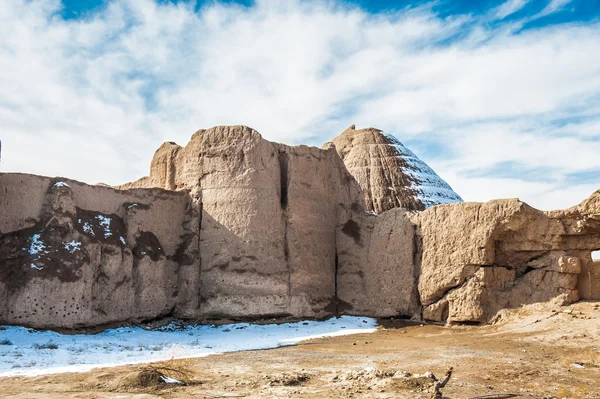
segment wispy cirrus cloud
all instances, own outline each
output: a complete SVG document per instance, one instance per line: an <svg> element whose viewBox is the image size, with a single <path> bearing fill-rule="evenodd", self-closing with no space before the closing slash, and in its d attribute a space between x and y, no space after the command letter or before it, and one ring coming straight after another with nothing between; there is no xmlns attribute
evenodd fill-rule
<svg viewBox="0 0 600 399"><path fill-rule="evenodd" d="M492 11L495 17L499 19L503 19L510 15L515 13L522 9L529 1L527 0L507 0L499 6Z"/></svg>
<svg viewBox="0 0 600 399"><path fill-rule="evenodd" d="M542 10L538 15L539 16L544 16L552 14L561 10L570 3L574 2L572 1L574 0L551 0Z"/></svg>
<svg viewBox="0 0 600 399"><path fill-rule="evenodd" d="M158 3L152 0L111 0L85 17L64 20L58 0L11 0L0 4L0 121L4 149L2 169L50 175L65 175L91 182L121 183L145 175L154 150L165 140L186 143L193 130L221 124L244 124L254 127L270 140L321 145L349 125L376 126L399 137L446 179L466 200L486 200L499 197L519 197L545 209L573 206L600 186L594 172L600 170L600 73L600 24L594 20L583 23L561 23L522 30L524 21L545 9L555 13L567 6L566 1L549 1L520 21L512 18L490 24L489 13L441 15L429 4L374 14L343 2L293 2L259 1L250 6L231 4ZM507 17L525 8L526 2L510 1L502 4Z"/></svg>

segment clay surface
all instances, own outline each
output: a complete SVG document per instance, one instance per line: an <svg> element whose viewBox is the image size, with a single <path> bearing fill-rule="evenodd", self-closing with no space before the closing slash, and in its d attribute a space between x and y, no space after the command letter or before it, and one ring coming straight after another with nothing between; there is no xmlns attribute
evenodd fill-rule
<svg viewBox="0 0 600 399"><path fill-rule="evenodd" d="M422 241L422 255L420 259L419 293L425 319L452 322L484 322L501 309L518 307L524 304L553 300L560 304L572 303L580 298L597 299L597 264L591 261L591 252L600 246L600 229L596 205L600 192L596 192L579 206L565 211L541 212L516 199L490 201L486 203L467 203L437 206L412 217L418 228L418 235Z"/></svg>
<svg viewBox="0 0 600 399"><path fill-rule="evenodd" d="M256 131L244 126L221 126L196 132L185 147L166 142L157 151L152 162L149 176L120 187L159 187L178 190L185 189L203 205L200 239L202 316L206 318L307 317L322 317L334 312L335 290L336 229L344 223L353 209L363 212L364 207L360 189L339 158L333 146L323 149L305 146L293 147L267 141Z"/></svg>
<svg viewBox="0 0 600 399"><path fill-rule="evenodd" d="M284 145L264 140L257 131L245 126L220 126L195 132L185 147L166 142L156 151L147 177L119 187L92 186L66 179L0 173L0 323L37 327L71 329L173 317L203 322L228 319L313 318L344 314L384 317L404 317L448 323L485 323L500 310L538 302L571 303L580 299L600 299L600 262L591 259L591 252L600 249L600 190L574 208L542 213L515 198L484 203L456 203L433 206L431 193L450 202L460 200L440 178L400 143L376 129L349 129L322 148ZM402 210L427 208L421 212Z"/></svg>
<svg viewBox="0 0 600 399"><path fill-rule="evenodd" d="M46 328L74 328L153 319L169 315L174 316L197 312L197 301L178 302L178 293L183 296L186 290L179 278L181 256L185 254L191 258L190 263L198 265L197 249L184 248L186 232L183 225L189 199L185 193L169 192L160 189L119 191L111 188L87 185L71 180L20 174L0 174L0 186L3 190L0 211L0 322Z"/></svg>

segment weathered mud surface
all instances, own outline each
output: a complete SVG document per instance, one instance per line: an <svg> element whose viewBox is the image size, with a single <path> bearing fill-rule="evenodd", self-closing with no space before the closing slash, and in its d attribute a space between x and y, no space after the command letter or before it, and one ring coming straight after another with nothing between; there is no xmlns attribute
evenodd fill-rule
<svg viewBox="0 0 600 399"><path fill-rule="evenodd" d="M409 325L401 321L386 321L377 333L313 340L296 346L264 351L239 352L196 359L186 359L141 366L134 366L32 378L5 378L0 380L0 397L20 398L232 398L430 398L433 381L428 371L441 378L449 367L455 367L453 377L443 392L446 398L462 399L482 395L517 393L519 398L564 398L579 399L600 397L600 350L597 339L600 334L600 303L584 302L566 308L530 306L520 310L505 311L495 325L483 327L449 327ZM189 385L173 387L155 378L147 370L157 370L186 380Z"/></svg>

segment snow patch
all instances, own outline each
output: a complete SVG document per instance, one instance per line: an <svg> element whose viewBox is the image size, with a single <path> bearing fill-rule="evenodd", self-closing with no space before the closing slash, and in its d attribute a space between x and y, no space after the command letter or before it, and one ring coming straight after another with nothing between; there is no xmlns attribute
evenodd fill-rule
<svg viewBox="0 0 600 399"><path fill-rule="evenodd" d="M28 240L30 244L28 248L22 248L22 250L27 250L30 255L36 255L31 264L30 262L30 268L37 270L42 270L43 267L36 265L34 262L40 260L41 256L49 253L50 251L48 250L46 245L41 238L41 234L38 233L31 236Z"/></svg>
<svg viewBox="0 0 600 399"><path fill-rule="evenodd" d="M83 230L84 232L93 236L95 236L95 234L92 227L89 222L85 221L83 225ZM81 223L81 218L80 221Z"/></svg>
<svg viewBox="0 0 600 399"><path fill-rule="evenodd" d="M76 251L79 251L81 248L81 242L80 242L73 240L73 241L66 243L64 243L64 248L72 254Z"/></svg>
<svg viewBox="0 0 600 399"><path fill-rule="evenodd" d="M49 251L45 251L46 247L45 243L41 240L41 235L39 234L35 234L29 238L30 245L29 250L29 254L33 255L46 253Z"/></svg>
<svg viewBox="0 0 600 399"><path fill-rule="evenodd" d="M234 351L264 349L295 344L303 340L322 337L375 332L377 325L375 319L360 317L344 316L323 321L308 321L282 324L260 325L244 323L218 326L202 325L185 325L174 323L161 328L151 330L140 327L126 327L108 330L98 334L90 335L81 334L65 335L50 331L38 331L21 327L5 326L0 332L0 340L9 339L14 345L0 345L0 376L14 376L19 375L32 376L65 372L84 372L95 368L160 361L176 358L200 357ZM37 350L50 342L54 345L52 350Z"/></svg>
<svg viewBox="0 0 600 399"><path fill-rule="evenodd" d="M410 150L406 147L395 137L389 134L384 135L392 142L391 146L395 147L398 154L408 165L402 172L412 179L411 188L417 193L416 197L424 204L426 208L439 204L463 202L462 198L431 168L427 164L421 160Z"/></svg>
<svg viewBox="0 0 600 399"><path fill-rule="evenodd" d="M164 375L161 375L160 377L165 383L170 384L182 384L182 382L178 380L172 378Z"/></svg>
<svg viewBox="0 0 600 399"><path fill-rule="evenodd" d="M124 237L120 236L120 238L119 238L123 245L127 245L126 241Z"/></svg>
<svg viewBox="0 0 600 399"><path fill-rule="evenodd" d="M67 183L60 181L56 183L52 186L55 187L70 187Z"/></svg>
<svg viewBox="0 0 600 399"><path fill-rule="evenodd" d="M106 238L111 237L112 233L110 229L111 219L112 218L101 215L97 215L96 218L99 222L100 226L104 229L104 237Z"/></svg>

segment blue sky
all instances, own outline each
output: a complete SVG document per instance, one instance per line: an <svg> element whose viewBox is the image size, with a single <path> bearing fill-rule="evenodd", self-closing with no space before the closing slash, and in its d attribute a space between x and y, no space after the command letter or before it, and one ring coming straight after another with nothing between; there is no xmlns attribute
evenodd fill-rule
<svg viewBox="0 0 600 399"><path fill-rule="evenodd" d="M351 125L377 127L398 137L443 177L466 200L477 201L516 196L541 209L564 208L578 203L600 187L600 46L600 0L417 1L251 1L203 2L134 0L9 0L0 3L0 137L3 143L2 170L72 177L83 181L116 184L145 176L154 150L165 140L184 145L195 130L221 124L245 124L258 130L267 139L292 144L321 145Z"/></svg>
<svg viewBox="0 0 600 399"><path fill-rule="evenodd" d="M401 11L409 7L427 6L441 18L467 14L478 15L483 15L504 3L512 3L493 0L440 0L436 1L420 0L416 1L404 0L397 1L379 0L352 0L339 3L357 7L373 14ZM598 18L600 11L600 2L593 0L575 0L567 1L555 1L556 11L545 15L526 25L526 29L559 23L588 22ZM60 15L66 19L74 19L92 16L108 4L110 0L63 0ZM491 21L491 23L505 22L509 20L517 21L541 13L553 2L549 0L514 1L516 6L523 5L519 9L501 21ZM194 3L194 11L198 11L204 6L210 6L214 1L161 0L157 2L165 4ZM252 7L257 2L250 0L228 0L220 2L226 4L236 4L246 7Z"/></svg>

